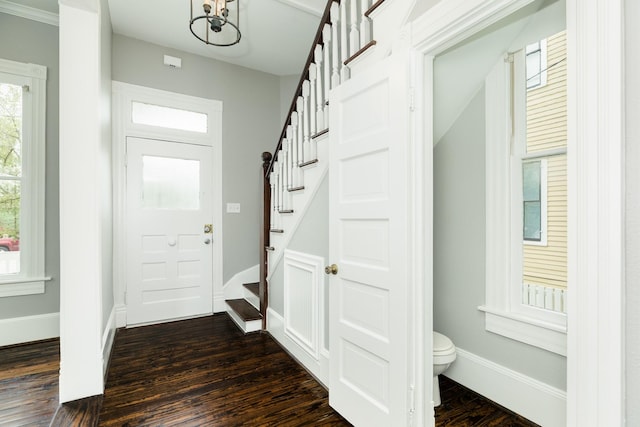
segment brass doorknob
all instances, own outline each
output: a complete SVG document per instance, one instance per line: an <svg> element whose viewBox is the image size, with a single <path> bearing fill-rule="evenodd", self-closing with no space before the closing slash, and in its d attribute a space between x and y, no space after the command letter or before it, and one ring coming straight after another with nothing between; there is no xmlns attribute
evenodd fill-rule
<svg viewBox="0 0 640 427"><path fill-rule="evenodd" d="M338 272L338 266L335 264L331 264L333 265L327 266L325 268L325 273L327 274L331 274L336 275Z"/></svg>

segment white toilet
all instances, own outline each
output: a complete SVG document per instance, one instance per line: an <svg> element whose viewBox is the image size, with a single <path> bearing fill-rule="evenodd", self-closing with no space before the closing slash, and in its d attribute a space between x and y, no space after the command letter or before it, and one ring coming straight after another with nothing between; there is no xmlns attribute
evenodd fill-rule
<svg viewBox="0 0 640 427"><path fill-rule="evenodd" d="M439 379L438 376L444 372L456 358L456 348L450 339L444 335L437 332L433 331L433 396L434 406L439 406L441 403L439 383Z"/></svg>

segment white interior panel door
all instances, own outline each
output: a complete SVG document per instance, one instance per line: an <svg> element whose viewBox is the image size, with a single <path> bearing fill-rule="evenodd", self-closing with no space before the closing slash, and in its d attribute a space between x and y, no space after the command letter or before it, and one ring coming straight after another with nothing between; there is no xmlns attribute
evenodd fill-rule
<svg viewBox="0 0 640 427"><path fill-rule="evenodd" d="M212 193L212 147L138 138L127 138L127 290L126 297L128 325L154 322L213 313L212 284L213 234L204 228L213 222Z"/></svg>
<svg viewBox="0 0 640 427"><path fill-rule="evenodd" d="M330 281L330 405L356 426L408 426L409 407L408 366L409 353L407 319L409 312L408 298L407 227L407 161L406 156L409 112L405 58L392 56L376 67L351 79L332 92L331 104L330 161L330 260L338 266Z"/></svg>

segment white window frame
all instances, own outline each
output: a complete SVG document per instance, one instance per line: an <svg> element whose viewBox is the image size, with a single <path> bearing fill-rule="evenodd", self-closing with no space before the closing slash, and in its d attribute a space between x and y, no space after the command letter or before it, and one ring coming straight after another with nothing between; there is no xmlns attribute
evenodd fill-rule
<svg viewBox="0 0 640 427"><path fill-rule="evenodd" d="M484 311L487 330L561 355L566 356L566 314L542 309L522 304L522 249L523 245L522 224L522 161L527 158L524 152L526 133L526 84L524 78L511 78L511 74L525 76L524 64L525 60L524 49L515 54L508 55L495 66L486 79L486 247L486 303L478 309Z"/></svg>
<svg viewBox="0 0 640 427"><path fill-rule="evenodd" d="M20 272L14 275L0 275L0 297L7 297L23 295L41 294L45 292L45 282L52 278L45 276L45 151L46 125L46 88L47 70L45 66L0 59L0 79L9 83L28 87L23 96L23 151L22 160L20 246L21 265Z"/></svg>
<svg viewBox="0 0 640 427"><path fill-rule="evenodd" d="M532 86L526 85L528 91L537 89L543 87L547 84L547 72L548 68L547 55L547 39L543 39L539 41L526 46L525 49L525 55L528 55L530 47L535 44L539 44L539 49L535 49L540 51L540 67L539 71L540 77L540 83L536 85Z"/></svg>
<svg viewBox="0 0 640 427"><path fill-rule="evenodd" d="M523 245L542 246L547 246L548 226L547 209L548 211L548 172L547 159L542 157L547 155L544 153L537 154L533 156L527 155L521 157L519 179L521 180L521 184L519 188L512 184L512 189L515 193L519 189L518 197L520 197L520 203L523 204L523 185L522 181L523 177L522 172L522 165L527 162L540 161L540 201L541 207L540 211L541 219L541 241L529 240L524 239L524 231L521 232ZM524 212L521 217L524 222ZM522 224L521 230L523 230L524 224ZM513 184L518 181L512 180Z"/></svg>

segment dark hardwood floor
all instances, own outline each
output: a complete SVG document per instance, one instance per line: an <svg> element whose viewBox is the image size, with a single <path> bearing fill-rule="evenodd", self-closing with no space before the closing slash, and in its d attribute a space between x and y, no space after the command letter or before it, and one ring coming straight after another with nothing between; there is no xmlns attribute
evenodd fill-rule
<svg viewBox="0 0 640 427"><path fill-rule="evenodd" d="M202 318L117 331L105 395L64 404L56 410L58 399L59 341L54 340L19 346L0 348L0 426L81 426L351 426L328 406L327 392L305 371L267 334L258 333L243 335L225 313ZM447 378L441 378L442 404L436 411L436 427L465 426L535 427L533 423L509 412Z"/></svg>
<svg viewBox="0 0 640 427"><path fill-rule="evenodd" d="M436 408L436 427L539 427L538 425L524 418L509 411L486 398L474 392L446 377L441 374L440 383L442 404Z"/></svg>
<svg viewBox="0 0 640 427"><path fill-rule="evenodd" d="M48 426L58 406L59 344L59 340L55 339L22 345L0 348L0 426Z"/></svg>
<svg viewBox="0 0 640 427"><path fill-rule="evenodd" d="M347 422L328 406L326 391L266 334L243 335L226 314L203 318L138 328L120 330L116 336L115 345L100 417L100 426L170 426L315 426L320 425L349 426Z"/></svg>

